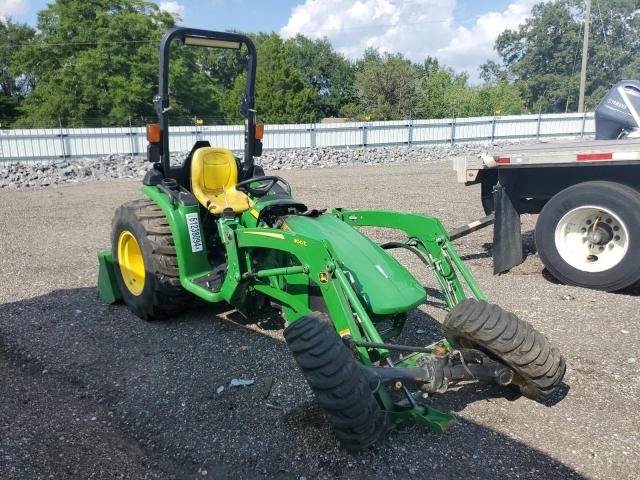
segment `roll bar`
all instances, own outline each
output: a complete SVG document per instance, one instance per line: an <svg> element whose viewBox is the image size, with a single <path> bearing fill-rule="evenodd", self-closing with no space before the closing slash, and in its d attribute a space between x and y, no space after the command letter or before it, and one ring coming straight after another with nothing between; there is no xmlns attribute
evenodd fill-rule
<svg viewBox="0 0 640 480"><path fill-rule="evenodd" d="M186 45L204 47L240 49L243 44L247 47L247 81L241 101L241 110L245 120L245 135L244 156L240 178L244 178L248 174L252 172L254 163L253 156L261 153L256 151L255 126L255 82L257 55L255 46L251 39L244 35L233 33L212 31L181 27L174 27L166 32L161 40L160 49L159 74L159 88L158 93L154 98L154 107L159 119L160 129L160 136L159 153L162 170L165 177L170 177L169 125L168 114L170 109L169 94L169 58L171 42L177 39Z"/></svg>

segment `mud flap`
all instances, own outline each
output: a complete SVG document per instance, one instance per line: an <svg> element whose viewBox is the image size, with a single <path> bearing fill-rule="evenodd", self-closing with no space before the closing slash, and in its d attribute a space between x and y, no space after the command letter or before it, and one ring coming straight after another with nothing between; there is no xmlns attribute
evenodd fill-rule
<svg viewBox="0 0 640 480"><path fill-rule="evenodd" d="M110 304L114 303L122 299L121 293L116 280L112 256L111 252L105 251L98 252L99 272L97 290L99 296L105 303Z"/></svg>
<svg viewBox="0 0 640 480"><path fill-rule="evenodd" d="M493 198L495 209L495 219L493 237L493 252L494 274L501 273L507 271L523 262L523 253L520 215L517 211L506 189L499 183L494 187Z"/></svg>

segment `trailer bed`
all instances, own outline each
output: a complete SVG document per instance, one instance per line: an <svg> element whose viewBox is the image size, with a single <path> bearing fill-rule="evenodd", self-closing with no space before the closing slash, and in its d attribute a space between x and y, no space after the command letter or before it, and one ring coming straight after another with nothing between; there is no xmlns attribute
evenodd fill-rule
<svg viewBox="0 0 640 480"><path fill-rule="evenodd" d="M458 183L474 184L479 181L478 175L481 170L526 167L564 166L591 164L596 163L604 165L640 164L640 138L629 138L621 140L589 140L554 142L542 142L533 144L509 145L494 148L482 154L475 156L458 157L453 160L453 167L457 174Z"/></svg>

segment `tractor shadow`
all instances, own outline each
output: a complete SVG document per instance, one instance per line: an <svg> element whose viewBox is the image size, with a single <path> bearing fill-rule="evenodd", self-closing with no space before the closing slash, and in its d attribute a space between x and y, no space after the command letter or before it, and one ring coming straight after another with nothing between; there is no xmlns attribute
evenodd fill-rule
<svg viewBox="0 0 640 480"><path fill-rule="evenodd" d="M225 306L198 306L173 319L147 323L133 316L123 304L105 305L99 300L93 287L53 291L41 296L0 305L0 373L5 390L0 401L0 423L4 424L3 437L16 446L8 466L24 478L48 477L51 472L88 472L99 466L115 477L195 478L204 468L215 478L289 478L325 476L347 478L411 477L410 465L423 465L427 448L430 460L439 464L436 478L462 478L471 470L481 479L515 471L534 472L527 478L581 478L574 470L542 452L491 428L461 417L450 433L437 434L420 427L407 427L390 434L383 446L353 454L340 449L323 412L312 395L281 336L276 322L268 316L250 324ZM459 411L472 401L486 400L482 390L434 397L438 407ZM416 312L411 325L431 323L419 337L421 345L440 334L438 321ZM246 387L230 387L230 379L255 380ZM407 461L398 465L398 454ZM14 417L18 408L21 420Z"/></svg>
<svg viewBox="0 0 640 480"><path fill-rule="evenodd" d="M427 400L426 404L436 408L456 412L461 412L469 405L476 402L493 402L500 399L504 399L510 402L514 402L521 399L525 400L517 386L511 385L506 387L502 387L496 384L479 382L475 383L470 382L450 389L443 394L435 394ZM553 407L564 399L568 394L570 390L570 386L563 382L554 393L555 394L544 400L535 402L547 407Z"/></svg>
<svg viewBox="0 0 640 480"><path fill-rule="evenodd" d="M279 331L285 329L285 320L276 309L268 307L253 315L251 318L248 318L236 310L230 312L224 317L228 320L240 326L245 327L256 326L259 330L272 331Z"/></svg>
<svg viewBox="0 0 640 480"><path fill-rule="evenodd" d="M492 258L492 243L484 243L480 246L484 251L476 253L470 253L459 256L462 261L470 261L475 260Z"/></svg>
<svg viewBox="0 0 640 480"><path fill-rule="evenodd" d="M446 305L445 297L441 290L439 289L427 286L423 286L427 294L427 299L424 304L431 306L440 310L447 310L448 308L447 303Z"/></svg>

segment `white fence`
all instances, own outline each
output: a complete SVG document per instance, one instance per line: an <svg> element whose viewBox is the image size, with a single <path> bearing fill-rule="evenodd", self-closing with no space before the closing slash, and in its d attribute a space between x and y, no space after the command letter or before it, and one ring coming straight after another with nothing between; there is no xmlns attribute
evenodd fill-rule
<svg viewBox="0 0 640 480"><path fill-rule="evenodd" d="M593 113L579 114L553 114L401 121L282 125L265 125L264 149L281 149L323 147L356 147L467 142L479 142L515 139L538 139L546 137L581 137L593 135L595 130ZM80 128L0 130L0 161L29 161L98 156L110 154L124 154L143 155L146 150L146 132L144 127L126 127L122 128ZM213 145L238 150L243 149L243 126L177 126L170 128L170 151L175 152L190 150L196 140L207 140Z"/></svg>

